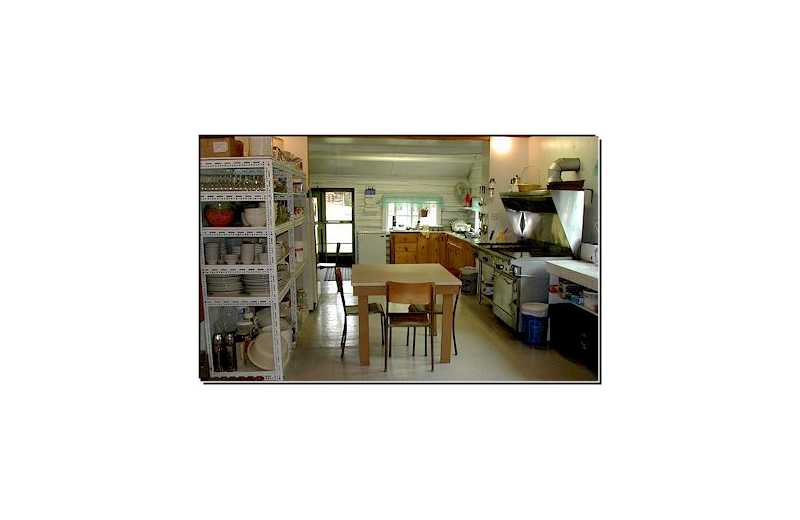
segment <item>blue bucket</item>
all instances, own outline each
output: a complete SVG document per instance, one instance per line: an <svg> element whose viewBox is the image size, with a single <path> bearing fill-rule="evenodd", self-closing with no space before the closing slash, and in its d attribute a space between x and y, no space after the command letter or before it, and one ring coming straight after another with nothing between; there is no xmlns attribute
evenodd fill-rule
<svg viewBox="0 0 800 520"><path fill-rule="evenodd" d="M521 331L522 339L525 344L537 346L545 346L547 342L548 308L548 304L531 302L523 304L521 308Z"/></svg>

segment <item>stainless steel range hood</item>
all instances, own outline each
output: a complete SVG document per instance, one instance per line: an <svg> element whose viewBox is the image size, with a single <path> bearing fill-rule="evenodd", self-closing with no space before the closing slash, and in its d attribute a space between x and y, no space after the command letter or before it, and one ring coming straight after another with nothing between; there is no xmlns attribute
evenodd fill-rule
<svg viewBox="0 0 800 520"><path fill-rule="evenodd" d="M538 190L526 192L509 192L499 194L511 224L511 230L520 241L531 241L561 247L572 252L573 257L578 257L582 234L584 203L584 192L575 190Z"/></svg>

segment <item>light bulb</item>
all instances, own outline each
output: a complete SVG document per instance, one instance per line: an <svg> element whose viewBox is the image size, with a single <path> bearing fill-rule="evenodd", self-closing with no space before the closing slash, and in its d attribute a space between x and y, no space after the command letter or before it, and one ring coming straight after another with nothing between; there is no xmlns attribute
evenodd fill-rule
<svg viewBox="0 0 800 520"><path fill-rule="evenodd" d="M499 153L504 153L510 150L512 142L511 138L502 136L500 137L491 137L491 145L494 150Z"/></svg>

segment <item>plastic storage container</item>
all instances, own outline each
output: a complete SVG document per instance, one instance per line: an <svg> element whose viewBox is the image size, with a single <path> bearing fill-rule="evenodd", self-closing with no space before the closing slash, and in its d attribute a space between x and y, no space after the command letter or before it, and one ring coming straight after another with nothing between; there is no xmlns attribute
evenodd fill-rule
<svg viewBox="0 0 800 520"><path fill-rule="evenodd" d="M475 294L477 291L477 284L478 268L467 266L460 269L460 278L462 282L461 292L465 294Z"/></svg>
<svg viewBox="0 0 800 520"><path fill-rule="evenodd" d="M530 303L523 303L520 310L521 316L521 329L522 339L525 344L541 347L546 346L547 340L548 309L549 305L545 303L528 302Z"/></svg>
<svg viewBox="0 0 800 520"><path fill-rule="evenodd" d="M596 292L586 290L583 292L584 298L584 306L597 313L598 307L598 293Z"/></svg>

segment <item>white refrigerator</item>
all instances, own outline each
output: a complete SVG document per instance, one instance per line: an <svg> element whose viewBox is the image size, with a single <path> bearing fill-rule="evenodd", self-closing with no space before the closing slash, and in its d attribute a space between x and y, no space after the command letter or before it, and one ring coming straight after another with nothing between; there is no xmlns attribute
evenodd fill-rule
<svg viewBox="0 0 800 520"><path fill-rule="evenodd" d="M361 264L386 264L387 246L387 242L390 236L388 232L382 231L360 231L357 236L356 263Z"/></svg>

